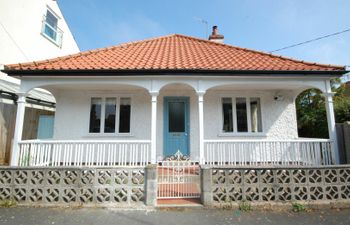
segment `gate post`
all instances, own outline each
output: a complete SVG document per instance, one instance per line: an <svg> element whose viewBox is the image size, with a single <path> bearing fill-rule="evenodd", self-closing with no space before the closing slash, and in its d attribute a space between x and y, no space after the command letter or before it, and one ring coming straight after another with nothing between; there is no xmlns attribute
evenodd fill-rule
<svg viewBox="0 0 350 225"><path fill-rule="evenodd" d="M147 165L145 169L145 204L148 206L156 206L157 200L157 165L155 164L149 164L151 165Z"/></svg>
<svg viewBox="0 0 350 225"><path fill-rule="evenodd" d="M201 201L204 206L211 206L213 202L212 185L212 169L210 166L204 165L202 166L201 167L201 182L202 190L201 197Z"/></svg>
<svg viewBox="0 0 350 225"><path fill-rule="evenodd" d="M345 144L344 149L345 155L344 160L345 164L350 164L350 139L345 137L350 137L350 122L344 122L342 126L343 126L343 134L344 146Z"/></svg>

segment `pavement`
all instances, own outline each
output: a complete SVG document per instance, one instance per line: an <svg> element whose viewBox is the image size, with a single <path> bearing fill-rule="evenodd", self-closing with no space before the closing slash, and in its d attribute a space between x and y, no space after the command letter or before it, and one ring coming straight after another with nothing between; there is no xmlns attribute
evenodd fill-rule
<svg viewBox="0 0 350 225"><path fill-rule="evenodd" d="M284 211L279 212L273 211L256 211L242 212L238 210L199 209L157 210L136 210L97 208L34 208L16 207L14 208L0 208L0 224L33 225L109 225L114 224L141 225L176 225L184 224L195 225L224 225L233 224L237 225L241 224L248 225L276 225L297 225L301 224L312 225L336 225L350 225L350 209L303 212L296 213Z"/></svg>

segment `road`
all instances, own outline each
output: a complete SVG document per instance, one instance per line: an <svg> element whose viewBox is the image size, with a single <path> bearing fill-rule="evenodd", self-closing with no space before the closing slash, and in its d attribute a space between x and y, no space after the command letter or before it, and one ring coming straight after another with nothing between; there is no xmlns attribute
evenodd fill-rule
<svg viewBox="0 0 350 225"><path fill-rule="evenodd" d="M161 225L159 224L174 225L186 224L193 225L221 225L236 224L253 225L257 224L262 225L282 225L280 224L291 225L303 224L310 225L330 225L334 224L341 225L350 225L350 209L342 210L330 210L307 212L298 213L288 212L253 211L247 212L243 212L236 210L217 210L195 209L173 210L169 211L165 210L131 210L92 208L31 208L17 207L15 208L0 208L0 224L37 225L113 225L118 224L137 225L141 224L150 225Z"/></svg>

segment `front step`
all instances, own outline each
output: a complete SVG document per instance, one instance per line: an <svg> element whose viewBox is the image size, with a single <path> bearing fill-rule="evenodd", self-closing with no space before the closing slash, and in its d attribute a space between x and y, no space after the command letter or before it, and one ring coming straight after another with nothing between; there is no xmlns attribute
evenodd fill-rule
<svg viewBox="0 0 350 225"><path fill-rule="evenodd" d="M162 208L171 208L186 207L197 208L201 208L204 206L201 204L201 200L198 198L177 198L175 199L158 199L157 202L157 207Z"/></svg>

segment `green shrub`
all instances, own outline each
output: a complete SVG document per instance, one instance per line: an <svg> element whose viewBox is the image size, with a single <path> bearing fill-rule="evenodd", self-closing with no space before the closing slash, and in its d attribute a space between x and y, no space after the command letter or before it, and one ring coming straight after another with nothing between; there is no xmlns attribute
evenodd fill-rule
<svg viewBox="0 0 350 225"><path fill-rule="evenodd" d="M304 204L298 203L292 203L292 208L293 212L302 212L306 211L306 206Z"/></svg>
<svg viewBox="0 0 350 225"><path fill-rule="evenodd" d="M321 91L317 89L308 89L299 94L296 100L297 117L298 125L298 133L300 137L319 138L328 138L328 128L325 103L325 99ZM350 100L349 96L345 95L345 85L341 83L339 79L335 79L331 81L332 87L332 91L335 92L334 101L334 111L335 115L336 123L343 123L350 120Z"/></svg>
<svg viewBox="0 0 350 225"><path fill-rule="evenodd" d="M251 204L248 202L244 202L246 201L242 202L239 204L239 210L242 211L247 212L252 210Z"/></svg>
<svg viewBox="0 0 350 225"><path fill-rule="evenodd" d="M8 208L13 207L17 205L17 202L15 200L11 199L7 199L5 200L1 200L0 203L0 207L3 207Z"/></svg>

